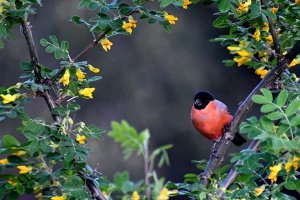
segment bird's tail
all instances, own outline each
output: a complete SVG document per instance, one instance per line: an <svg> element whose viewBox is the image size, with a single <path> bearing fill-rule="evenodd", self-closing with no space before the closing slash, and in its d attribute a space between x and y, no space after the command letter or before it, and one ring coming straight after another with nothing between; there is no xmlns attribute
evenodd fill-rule
<svg viewBox="0 0 300 200"><path fill-rule="evenodd" d="M232 140L233 144L237 145L235 146L240 146L244 144L245 142L246 144L246 140L243 136L239 135L241 134L237 132Z"/></svg>

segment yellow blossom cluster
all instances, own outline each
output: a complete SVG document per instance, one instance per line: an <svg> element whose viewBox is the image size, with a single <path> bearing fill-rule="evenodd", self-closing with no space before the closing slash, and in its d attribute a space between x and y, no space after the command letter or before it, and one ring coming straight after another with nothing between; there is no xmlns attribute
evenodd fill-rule
<svg viewBox="0 0 300 200"><path fill-rule="evenodd" d="M256 196L260 196L263 192L265 189L265 185L260 186L262 187L255 188L255 190L254 191Z"/></svg>
<svg viewBox="0 0 300 200"><path fill-rule="evenodd" d="M131 200L140 200L140 197L137 191L134 191L132 194Z"/></svg>
<svg viewBox="0 0 300 200"><path fill-rule="evenodd" d="M272 13L275 14L278 12L279 7L272 7L271 10Z"/></svg>
<svg viewBox="0 0 300 200"><path fill-rule="evenodd" d="M0 165L5 165L9 164L9 162L7 158L3 159L0 160Z"/></svg>
<svg viewBox="0 0 300 200"><path fill-rule="evenodd" d="M14 95L8 94L5 95L3 94L0 95L1 96L3 100L2 101L3 104L6 104L14 102L20 95L21 94L12 94Z"/></svg>
<svg viewBox="0 0 300 200"><path fill-rule="evenodd" d="M282 164L280 163L277 165L271 166L269 167L270 171L270 173L268 177L268 179L270 179L272 183L276 182L277 180L277 176L279 172L280 172L282 168Z"/></svg>
<svg viewBox="0 0 300 200"><path fill-rule="evenodd" d="M240 2L238 5L237 12L240 14L247 13L249 10L249 8L251 4L251 0L247 0L246 2Z"/></svg>
<svg viewBox="0 0 300 200"><path fill-rule="evenodd" d="M299 164L300 158L295 156L294 158L293 156L293 159L289 161L285 164L285 168L286 172L290 172L291 168L292 168L292 166L295 171L299 168Z"/></svg>
<svg viewBox="0 0 300 200"><path fill-rule="evenodd" d="M4 6L9 3L8 0L0 0L0 14L1 16L4 10Z"/></svg>
<svg viewBox="0 0 300 200"><path fill-rule="evenodd" d="M66 196L54 196L50 198L52 199L50 200L66 200Z"/></svg>
<svg viewBox="0 0 300 200"><path fill-rule="evenodd" d="M234 45L228 46L227 48L230 52L232 54L238 54L239 56L240 57L236 57L232 60L238 64L238 67L250 61L251 61L251 57L254 55L251 52L247 51L247 43L244 41L240 41L239 45L238 46Z"/></svg>
<svg viewBox="0 0 300 200"><path fill-rule="evenodd" d="M65 86L69 85L70 81L70 70L71 69L67 68L64 73L64 75L60 78L59 82L62 82L64 86ZM81 95L89 98L93 98L92 94L95 89L96 88L83 88L85 89L81 89L77 92ZM78 81L82 82L86 76L82 70L78 67L77 69L76 67L76 73L75 73L78 80ZM100 71L100 69L92 66L91 64L88 64L88 67L91 72L95 73L99 73Z"/></svg>
<svg viewBox="0 0 300 200"><path fill-rule="evenodd" d="M25 174L31 172L32 168L33 167L29 166L20 165L16 167L20 170L19 173L20 174Z"/></svg>
<svg viewBox="0 0 300 200"><path fill-rule="evenodd" d="M190 4L191 6L192 2L189 0L183 0L183 4L182 7L183 9L187 9Z"/></svg>
<svg viewBox="0 0 300 200"><path fill-rule="evenodd" d="M105 38L101 40L100 39L100 43L102 47L106 52L112 48L110 47L114 44L111 42L106 38Z"/></svg>
<svg viewBox="0 0 300 200"><path fill-rule="evenodd" d="M261 67L257 69L256 68L255 73L261 77L259 78L264 78L265 76L268 72L267 68L266 70L265 67Z"/></svg>
<svg viewBox="0 0 300 200"><path fill-rule="evenodd" d="M132 16L129 16L128 21L128 22L123 21L123 23L122 28L127 32L131 34L132 32L132 28L136 28L137 24L137 21L132 18Z"/></svg>
<svg viewBox="0 0 300 200"><path fill-rule="evenodd" d="M92 93L94 92L95 88L85 88L80 90L79 91L80 96L81 95L92 99L93 98Z"/></svg>
<svg viewBox="0 0 300 200"><path fill-rule="evenodd" d="M178 21L178 18L173 15L170 15L166 12L164 12L164 17L166 20L166 22L167 20L169 24L176 24L176 21Z"/></svg>
<svg viewBox="0 0 300 200"><path fill-rule="evenodd" d="M291 68L300 63L300 58L296 58L298 59L293 59L291 63L290 63L288 67Z"/></svg>
<svg viewBox="0 0 300 200"><path fill-rule="evenodd" d="M86 136L77 134L76 139L76 141L80 144L85 144L86 140Z"/></svg>
<svg viewBox="0 0 300 200"><path fill-rule="evenodd" d="M168 200L169 198L168 189L167 188L163 188L157 198L157 200Z"/></svg>

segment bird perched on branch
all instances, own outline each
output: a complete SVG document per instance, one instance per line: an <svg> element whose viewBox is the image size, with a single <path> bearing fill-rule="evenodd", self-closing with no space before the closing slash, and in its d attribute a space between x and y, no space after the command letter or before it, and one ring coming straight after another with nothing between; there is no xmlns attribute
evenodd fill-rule
<svg viewBox="0 0 300 200"><path fill-rule="evenodd" d="M210 93L206 92L199 92L194 96L194 101L191 112L191 119L194 126L197 130L201 134L205 137L215 142L219 141L222 136L224 132L224 128L229 125L233 117L228 111L227 107L224 103L220 101L215 99ZM232 141L236 146L240 146L247 141L237 132Z"/></svg>

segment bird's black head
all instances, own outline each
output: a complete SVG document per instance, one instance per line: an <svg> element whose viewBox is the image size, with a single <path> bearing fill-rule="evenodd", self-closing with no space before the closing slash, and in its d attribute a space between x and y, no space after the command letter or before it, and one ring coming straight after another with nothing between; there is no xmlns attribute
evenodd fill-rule
<svg viewBox="0 0 300 200"><path fill-rule="evenodd" d="M194 100L194 107L199 110L204 109L209 103L209 102L214 100L214 98L210 93L206 92L199 92L195 95Z"/></svg>

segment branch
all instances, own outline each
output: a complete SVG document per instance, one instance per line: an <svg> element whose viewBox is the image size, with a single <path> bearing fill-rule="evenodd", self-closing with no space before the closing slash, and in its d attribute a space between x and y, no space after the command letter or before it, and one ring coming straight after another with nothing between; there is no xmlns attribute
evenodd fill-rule
<svg viewBox="0 0 300 200"><path fill-rule="evenodd" d="M282 60L278 60L277 66L272 69L269 72L252 91L239 107L235 114L230 126L228 130L224 134L220 141L215 145L210 156L210 158L205 170L200 176L201 183L207 186L209 182L209 180L216 168L220 165L224 158L224 156L229 146L230 141L234 136L237 131L240 124L245 118L248 112L253 105L252 96L259 93L260 89L268 86L275 82L278 77L287 69L289 64L296 56L300 51L300 41L298 41L289 52Z"/></svg>
<svg viewBox="0 0 300 200"><path fill-rule="evenodd" d="M219 188L216 195L220 198L223 194L226 189L232 184L239 174L235 168L236 166L244 164L243 163L240 159L230 171L227 176L224 180L219 187ZM259 147L260 142L259 140L255 140L251 142L251 143L247 149L248 150L257 151Z"/></svg>
<svg viewBox="0 0 300 200"><path fill-rule="evenodd" d="M24 19L20 19L21 21L22 31L25 37L28 46L32 64L36 79L36 83L40 83L44 80L41 74L41 70L39 64L35 46L32 34L31 29L28 22ZM90 178L85 174L79 172L79 175L81 178L86 184L91 193L92 197L98 200L106 200L106 199L99 188L98 187L97 182ZM42 94L42 95L46 102L50 111L51 112L56 106L55 102L49 92L49 90L45 90ZM53 119L58 123L62 122L61 121L61 117L56 115L52 115Z"/></svg>
<svg viewBox="0 0 300 200"><path fill-rule="evenodd" d="M37 84L42 82L43 80L43 78L41 74L41 69L39 65L38 57L37 55L35 46L31 30L29 24L26 20L22 19L20 19L21 21L22 31L24 35L28 46L31 59L31 61L36 80L35 81ZM49 90L45 90L42 94L43 97L47 104L50 111L51 111L56 107L55 102L51 96L49 92ZM57 122L61 122L61 118L59 116L55 115L52 114L53 119Z"/></svg>

